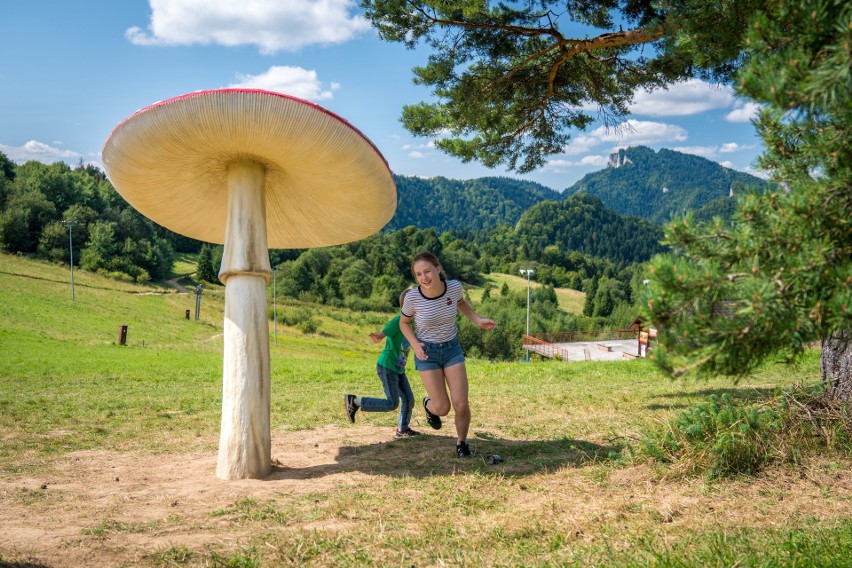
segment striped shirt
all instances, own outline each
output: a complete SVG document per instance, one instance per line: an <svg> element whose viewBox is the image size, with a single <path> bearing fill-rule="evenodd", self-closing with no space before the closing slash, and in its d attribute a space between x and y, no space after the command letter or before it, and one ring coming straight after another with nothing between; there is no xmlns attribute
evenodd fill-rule
<svg viewBox="0 0 852 568"><path fill-rule="evenodd" d="M406 294L401 311L404 316L413 318L417 338L422 341L432 343L440 343L448 341L456 337L458 333L457 317L458 313L458 302L463 299L462 284L456 280L445 281L445 292L436 298L429 298L425 296L420 288Z"/></svg>

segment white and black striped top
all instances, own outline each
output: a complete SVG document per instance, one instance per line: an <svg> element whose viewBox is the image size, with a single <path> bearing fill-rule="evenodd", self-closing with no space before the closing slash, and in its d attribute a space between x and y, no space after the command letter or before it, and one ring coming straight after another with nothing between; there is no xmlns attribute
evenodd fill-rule
<svg viewBox="0 0 852 568"><path fill-rule="evenodd" d="M421 341L432 343L440 343L448 341L456 337L458 333L457 317L458 313L458 302L463 299L463 292L461 283L456 280L448 280L446 284L444 293L435 298L429 298L423 295L420 287L406 294L401 310L403 315L407 317L413 317L416 335Z"/></svg>

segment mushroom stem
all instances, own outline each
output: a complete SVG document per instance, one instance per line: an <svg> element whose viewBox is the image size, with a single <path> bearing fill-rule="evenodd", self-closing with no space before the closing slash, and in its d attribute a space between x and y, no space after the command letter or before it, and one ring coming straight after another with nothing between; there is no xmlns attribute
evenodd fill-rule
<svg viewBox="0 0 852 568"><path fill-rule="evenodd" d="M264 166L253 162L239 162L228 165L228 207L223 258L218 278L225 284L223 392L219 449L216 475L226 480L267 477L271 471L270 398L270 367L269 334L266 289L271 273L267 244L264 191Z"/></svg>

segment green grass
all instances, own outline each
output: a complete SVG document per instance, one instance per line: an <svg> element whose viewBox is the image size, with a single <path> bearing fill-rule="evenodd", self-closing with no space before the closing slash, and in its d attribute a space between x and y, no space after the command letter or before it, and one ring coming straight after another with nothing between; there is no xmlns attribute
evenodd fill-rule
<svg viewBox="0 0 852 568"><path fill-rule="evenodd" d="M179 253L173 263L172 272L169 278L189 275L195 273L197 265L198 253Z"/></svg>
<svg viewBox="0 0 852 568"><path fill-rule="evenodd" d="M849 519L848 458L831 455L824 461L771 471L758 481L669 478L665 465L634 463L629 449L647 430L664 427L674 416L715 396L742 402L766 399L778 387L816 380L820 355L810 351L799 367L773 363L736 385L723 378L691 383L669 381L647 360L600 363L510 363L468 362L473 418L470 440L479 457L464 462L451 457L452 418L445 429L412 440L369 443L339 442L333 464L303 472L306 490L296 490L288 469L277 469L259 496L238 492L240 486L209 480L223 503L194 515L180 508L155 518L134 518L134 503L82 521L78 538L64 545L116 565L171 566L438 566L843 566L852 553L852 523ZM75 509L74 495L32 485L32 479L48 479L75 451L102 450L135 455L148 462L175 461L190 452L216 453L221 403L222 289L204 290L201 321L185 320L184 310L194 308L194 296L155 286L137 286L76 272L77 298L72 303L63 267L0 255L0 314L5 322L0 336L0 531L22 521L4 516L4 503L38 515L61 515ZM389 319L389 314L357 312L279 300L278 311L308 308L319 322L318 333L305 335L289 325L277 324L278 345L271 345L273 434L292 440L350 427L341 408L341 393L380 394L373 367L379 350L366 336ZM38 562L44 551L13 548L0 539L0 562ZM359 413L357 427L391 431L396 415ZM117 346L118 326L129 325L129 345ZM180 537L197 534L215 536L202 545ZM493 467L484 460L487 454L500 454L505 462ZM422 386L409 368L415 393L422 396ZM124 537L135 539L135 548L121 543Z"/></svg>

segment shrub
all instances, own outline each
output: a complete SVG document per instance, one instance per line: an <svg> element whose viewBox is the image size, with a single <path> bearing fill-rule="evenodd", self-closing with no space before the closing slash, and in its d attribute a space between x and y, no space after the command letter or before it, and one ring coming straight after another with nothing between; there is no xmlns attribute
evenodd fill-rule
<svg viewBox="0 0 852 568"><path fill-rule="evenodd" d="M768 400L749 403L732 400L729 394L710 397L709 401L676 416L661 430L647 435L641 440L640 451L649 460L672 464L685 474L706 473L711 479L739 475L753 475L771 463L798 463L804 456L831 451L852 453L852 426L848 404L827 397L821 386L807 389L800 387L788 392L782 392Z"/></svg>
<svg viewBox="0 0 852 568"><path fill-rule="evenodd" d="M300 322L295 327L305 334L310 334L318 332L319 327L319 322L313 318L309 318Z"/></svg>

